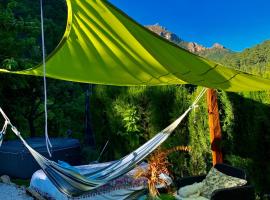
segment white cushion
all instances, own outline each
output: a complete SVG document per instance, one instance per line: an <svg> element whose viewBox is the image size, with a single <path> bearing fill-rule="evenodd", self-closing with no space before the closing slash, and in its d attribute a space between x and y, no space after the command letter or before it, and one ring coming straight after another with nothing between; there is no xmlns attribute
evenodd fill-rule
<svg viewBox="0 0 270 200"><path fill-rule="evenodd" d="M177 195L173 196L178 200L208 200L210 199L201 196L195 197L181 197Z"/></svg>
<svg viewBox="0 0 270 200"><path fill-rule="evenodd" d="M86 193L79 197L69 197L60 192L53 184L42 170L38 170L38 171L34 173L31 179L30 188L36 191L48 199L63 200L104 200L113 199L122 200L126 199L131 195L147 188L147 179L143 178L134 179L134 175L137 169L136 168L125 175L118 178L100 187ZM112 163L100 163L96 164L86 165L74 167L78 169L81 174L87 174L107 166ZM143 163L139 167L147 170L147 163ZM65 165L66 168L70 166Z"/></svg>
<svg viewBox="0 0 270 200"><path fill-rule="evenodd" d="M201 188L203 187L204 183L200 182L201 183L195 183L191 185L185 186L179 189L178 193L180 197L191 197L191 196L195 197L200 195Z"/></svg>

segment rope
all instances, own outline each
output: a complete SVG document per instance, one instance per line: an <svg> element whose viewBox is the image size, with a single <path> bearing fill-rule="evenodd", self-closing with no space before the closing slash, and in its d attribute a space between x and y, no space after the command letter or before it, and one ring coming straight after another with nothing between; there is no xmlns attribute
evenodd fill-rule
<svg viewBox="0 0 270 200"><path fill-rule="evenodd" d="M13 126L9 119L4 112L0 106L0 112L5 120L5 122L0 133L0 147L1 147L4 137L4 136L6 133L6 131L9 124L11 126L11 130L18 136L20 135L20 133L15 126Z"/></svg>
<svg viewBox="0 0 270 200"><path fill-rule="evenodd" d="M6 133L7 125L8 127L8 122L6 120L1 131L1 134L5 134Z"/></svg>
<svg viewBox="0 0 270 200"><path fill-rule="evenodd" d="M51 151L52 145L49 138L48 131L48 122L47 103L47 92L46 75L46 63L45 56L46 58L45 51L45 45L44 30L44 26L43 9L43 2L44 1L40 0L40 8L41 24L42 42L42 58L43 64L43 77L44 95L44 101L45 119L45 134L46 146L49 156L52 157Z"/></svg>
<svg viewBox="0 0 270 200"><path fill-rule="evenodd" d="M15 126L14 127L10 120L4 112L0 106L0 112L5 120L5 122L1 132L3 134L7 133L6 132L7 126L10 125L11 127L11 129L17 136L21 134L20 133Z"/></svg>
<svg viewBox="0 0 270 200"><path fill-rule="evenodd" d="M202 97L205 93L207 90L207 88L203 88L202 90L194 101L190 107L193 109L197 108L199 106L197 104Z"/></svg>
<svg viewBox="0 0 270 200"><path fill-rule="evenodd" d="M5 122L2 129L0 133L0 146L1 148L2 144L4 138L5 133L6 135L6 131L8 124L8 122L5 118ZM4 113L0 107L2 115L4 116L4 114L7 119L7 117Z"/></svg>
<svg viewBox="0 0 270 200"><path fill-rule="evenodd" d="M194 112L194 121L193 121L195 125L196 121L196 108L200 107L197 105L197 104L199 100L200 100L207 90L207 88L203 88L203 89L197 97L191 106L191 108Z"/></svg>

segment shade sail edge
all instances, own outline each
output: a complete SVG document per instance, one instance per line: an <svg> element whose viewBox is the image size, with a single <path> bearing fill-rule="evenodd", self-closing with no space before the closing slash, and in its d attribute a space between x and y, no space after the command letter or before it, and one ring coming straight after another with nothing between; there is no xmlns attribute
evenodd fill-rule
<svg viewBox="0 0 270 200"><path fill-rule="evenodd" d="M51 54L46 58L46 65L47 77L69 81L108 85L127 86L147 86L181 84L190 84L236 92L243 91L249 91L270 90L270 80L229 68L223 66L217 63L193 54L155 34L139 24L109 2L101 0L87 0L83 1L77 0L66 0L68 13L67 18L66 30L59 44ZM0 73L9 73L26 75L43 76L42 64L27 70L17 71L0 70Z"/></svg>

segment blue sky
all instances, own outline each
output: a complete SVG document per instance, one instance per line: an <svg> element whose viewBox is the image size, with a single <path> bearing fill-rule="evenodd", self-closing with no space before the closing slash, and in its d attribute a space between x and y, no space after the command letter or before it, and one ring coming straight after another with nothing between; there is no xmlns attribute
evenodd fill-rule
<svg viewBox="0 0 270 200"><path fill-rule="evenodd" d="M193 41L208 47L212 46L213 43L217 42L222 44L226 47L236 51L240 51L244 49L260 43L265 40L270 39L270 0L161 0L108 0L141 24L148 25L158 23L179 36L186 41Z"/></svg>

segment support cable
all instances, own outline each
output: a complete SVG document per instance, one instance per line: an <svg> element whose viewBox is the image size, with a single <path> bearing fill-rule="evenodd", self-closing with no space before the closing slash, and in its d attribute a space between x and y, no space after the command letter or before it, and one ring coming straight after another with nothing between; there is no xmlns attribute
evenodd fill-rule
<svg viewBox="0 0 270 200"><path fill-rule="evenodd" d="M43 78L44 96L44 102L45 126L45 135L46 145L47 151L50 157L52 157L52 145L49 138L48 131L48 120L47 103L47 90L46 73L46 57L45 46L44 29L44 25L43 8L43 0L40 0L40 12L41 24L42 42L42 53L43 71Z"/></svg>

